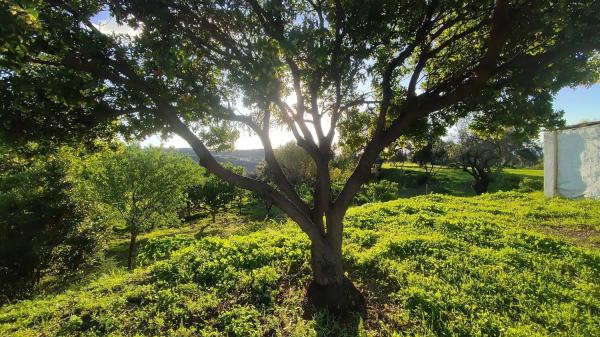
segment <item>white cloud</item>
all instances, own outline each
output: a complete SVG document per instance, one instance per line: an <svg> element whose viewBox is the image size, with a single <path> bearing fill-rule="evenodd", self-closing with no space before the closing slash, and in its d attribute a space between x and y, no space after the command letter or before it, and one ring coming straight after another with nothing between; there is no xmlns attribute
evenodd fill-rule
<svg viewBox="0 0 600 337"><path fill-rule="evenodd" d="M136 29L127 25L122 25L116 22L116 20L112 17L108 17L107 19L101 20L95 23L94 22L94 26L103 33L108 34L123 34L128 35L133 37L138 35L141 33L141 29Z"/></svg>

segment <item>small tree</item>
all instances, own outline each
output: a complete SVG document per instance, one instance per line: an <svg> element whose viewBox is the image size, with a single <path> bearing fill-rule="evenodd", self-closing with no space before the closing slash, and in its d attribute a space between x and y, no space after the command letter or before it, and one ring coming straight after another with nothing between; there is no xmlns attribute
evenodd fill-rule
<svg viewBox="0 0 600 337"><path fill-rule="evenodd" d="M174 225L180 222L178 211L185 207L186 197L185 190L188 185L198 178L200 167L188 158L160 148L142 149L136 146L130 146L117 152L105 152L93 160L85 171L92 198L110 210L116 218L124 223L130 235L130 240L128 252L128 266L130 270L134 268L137 251L137 238L139 234L157 226Z"/></svg>
<svg viewBox="0 0 600 337"><path fill-rule="evenodd" d="M391 158L395 166L399 166L402 169L404 165L409 159L409 150L405 148L398 148L396 149L395 149L394 153Z"/></svg>
<svg viewBox="0 0 600 337"><path fill-rule="evenodd" d="M414 152L412 156L412 161L418 164L425 172L425 180L428 181L437 173L436 166L442 165L447 163L448 153L448 148L446 143L438 137L439 138L432 138Z"/></svg>
<svg viewBox="0 0 600 337"><path fill-rule="evenodd" d="M510 131L505 133L503 140L505 150L504 153L504 162L505 166L514 167L529 167L539 163L543 155L542 148L539 143L538 145L537 133L532 136L518 134L513 131Z"/></svg>
<svg viewBox="0 0 600 337"><path fill-rule="evenodd" d="M316 167L314 162L306 151L293 142L289 142L273 150L276 159L280 164L281 168L287 179L296 188L303 184L310 184L314 183L316 171ZM261 180L270 181L273 179L273 174L272 170L266 162L256 168L260 169L258 175Z"/></svg>
<svg viewBox="0 0 600 337"><path fill-rule="evenodd" d="M480 195L487 192L489 184L492 178L493 172L501 169L503 164L503 153L502 140L490 138L483 138L470 131L464 129L459 132L459 136L457 142L453 147L451 151L451 157L454 165L471 175L474 179L472 187L476 194Z"/></svg>
<svg viewBox="0 0 600 337"><path fill-rule="evenodd" d="M220 212L224 210L233 202L241 196L241 191L233 185L219 178L213 174L205 172L201 180L201 181L187 188L188 197L192 207L196 209L199 208L204 210L210 214L213 224L216 220L216 215ZM240 167L234 168L230 165L227 165L232 169L240 173L244 169Z"/></svg>

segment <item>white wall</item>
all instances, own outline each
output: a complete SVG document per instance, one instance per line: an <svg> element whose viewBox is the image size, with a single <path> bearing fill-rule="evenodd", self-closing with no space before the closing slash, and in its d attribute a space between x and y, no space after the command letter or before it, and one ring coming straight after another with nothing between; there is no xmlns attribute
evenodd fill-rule
<svg viewBox="0 0 600 337"><path fill-rule="evenodd" d="M544 132L544 187L545 195L550 196L558 195L571 198L586 197L600 198L600 124L593 125L555 131Z"/></svg>

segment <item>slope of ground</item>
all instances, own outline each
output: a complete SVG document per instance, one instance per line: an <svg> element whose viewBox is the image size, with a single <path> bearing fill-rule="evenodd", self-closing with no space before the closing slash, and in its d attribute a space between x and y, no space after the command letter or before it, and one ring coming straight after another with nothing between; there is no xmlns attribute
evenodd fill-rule
<svg viewBox="0 0 600 337"><path fill-rule="evenodd" d="M350 210L347 217L344 249L345 261L350 276L367 295L369 308L366 316L353 316L340 323L321 313L306 321L302 316L303 290L310 277L308 265L308 241L292 224L268 225L252 234L221 237L211 236L197 239L190 235L149 239L141 252L142 267L130 274L120 269L57 295L49 295L0 308L0 336L359 336L502 336L600 336L600 238L600 201L545 199L539 194L504 192L471 198L431 195L357 207ZM571 233L587 231L585 239Z"/></svg>
<svg viewBox="0 0 600 337"><path fill-rule="evenodd" d="M471 185L473 181L473 177L466 172L457 168L442 166L436 166L433 170L433 176L426 184L424 170L417 165L412 163L406 163L401 165L392 163L385 163L382 168L381 179L397 182L401 188L399 192L400 196L407 197L429 193L439 193L448 194L456 196L471 196L475 195ZM519 184L524 180L535 187L530 190L537 190L541 191L543 187L543 170L533 169L515 169L505 168L500 172L495 174L492 178L489 188L489 192L506 191L514 190L520 188Z"/></svg>

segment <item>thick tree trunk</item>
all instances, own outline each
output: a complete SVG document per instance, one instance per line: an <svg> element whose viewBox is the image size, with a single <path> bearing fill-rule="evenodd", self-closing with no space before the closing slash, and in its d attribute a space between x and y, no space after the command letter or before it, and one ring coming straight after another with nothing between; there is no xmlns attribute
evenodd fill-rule
<svg viewBox="0 0 600 337"><path fill-rule="evenodd" d="M217 222L216 221L216 212L211 212L212 222L213 223Z"/></svg>
<svg viewBox="0 0 600 337"><path fill-rule="evenodd" d="M363 296L350 280L344 275L342 263L341 245L328 245L324 247L318 247L313 245L311 249L311 265L313 273L313 279L308 287L306 296L308 304L319 310L326 310L335 314L342 314L351 311L358 311L364 309L365 305L365 300ZM341 246L337 248L334 246Z"/></svg>
<svg viewBox="0 0 600 337"><path fill-rule="evenodd" d="M132 231L130 237L130 241L128 255L128 269L131 270L133 269L135 265L135 261L137 253L137 241L136 243L137 237L137 231Z"/></svg>
<svg viewBox="0 0 600 337"><path fill-rule="evenodd" d="M472 186L477 196L487 192L489 183L489 179L485 176L478 176L473 183Z"/></svg>

